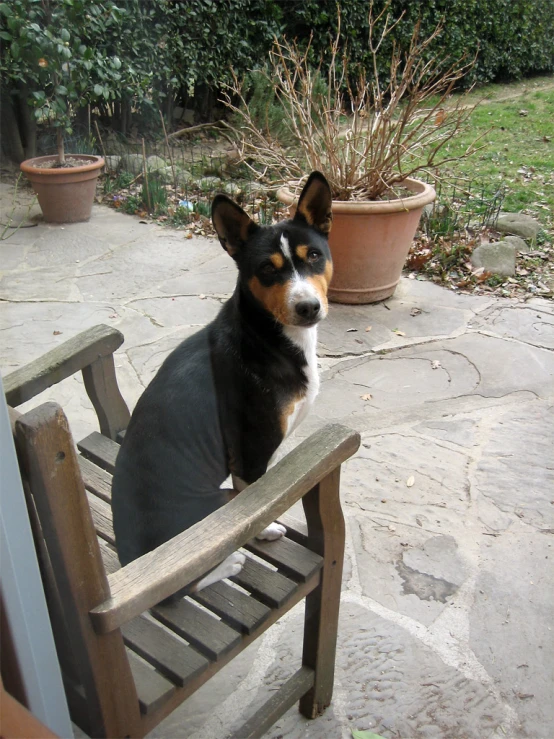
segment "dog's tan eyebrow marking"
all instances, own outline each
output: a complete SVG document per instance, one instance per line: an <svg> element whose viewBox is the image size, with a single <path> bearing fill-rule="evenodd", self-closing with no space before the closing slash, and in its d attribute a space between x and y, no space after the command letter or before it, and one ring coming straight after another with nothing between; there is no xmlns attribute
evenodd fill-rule
<svg viewBox="0 0 554 739"><path fill-rule="evenodd" d="M280 269L283 267L284 263L284 258L282 254L278 252L277 253L273 253L270 257L270 261L271 261L275 268Z"/></svg>
<svg viewBox="0 0 554 739"><path fill-rule="evenodd" d="M300 245L296 247L296 253L298 257L304 261L307 261L308 246L306 245Z"/></svg>

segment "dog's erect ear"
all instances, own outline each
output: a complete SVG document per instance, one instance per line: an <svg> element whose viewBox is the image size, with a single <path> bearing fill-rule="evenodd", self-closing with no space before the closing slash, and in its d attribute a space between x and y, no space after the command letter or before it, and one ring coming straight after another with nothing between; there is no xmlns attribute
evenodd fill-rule
<svg viewBox="0 0 554 739"><path fill-rule="evenodd" d="M313 171L309 177L300 196L296 210L295 219L302 220L326 236L330 232L332 223L332 196L329 184L323 174L317 171Z"/></svg>
<svg viewBox="0 0 554 739"><path fill-rule="evenodd" d="M248 238L260 227L253 222L244 210L225 195L220 194L215 197L212 206L212 221L219 238L221 244L226 251L234 258L241 247L245 244Z"/></svg>

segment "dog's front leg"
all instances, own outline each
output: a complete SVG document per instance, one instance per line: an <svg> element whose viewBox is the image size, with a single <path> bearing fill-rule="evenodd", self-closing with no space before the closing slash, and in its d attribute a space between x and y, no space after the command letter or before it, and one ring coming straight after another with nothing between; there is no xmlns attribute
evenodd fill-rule
<svg viewBox="0 0 554 739"><path fill-rule="evenodd" d="M210 572L195 585L192 592L197 592L221 580L237 575L241 570L246 560L245 555L239 552L234 552Z"/></svg>

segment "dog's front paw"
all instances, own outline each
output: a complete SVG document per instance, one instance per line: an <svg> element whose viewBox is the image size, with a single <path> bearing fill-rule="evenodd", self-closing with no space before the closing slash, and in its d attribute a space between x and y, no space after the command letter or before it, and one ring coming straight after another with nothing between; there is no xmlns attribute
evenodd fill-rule
<svg viewBox="0 0 554 739"><path fill-rule="evenodd" d="M246 560L246 556L238 551L230 555L196 584L191 592L198 592L211 585L219 581L239 574Z"/></svg>
<svg viewBox="0 0 554 739"><path fill-rule="evenodd" d="M279 539L283 537L286 533L286 529L283 525L274 522L264 529L258 534L256 535L256 539L261 540L267 540L271 541Z"/></svg>
<svg viewBox="0 0 554 739"><path fill-rule="evenodd" d="M230 574L226 576L229 577L239 574L246 561L246 556L239 552L235 552L227 558L225 562L229 569Z"/></svg>

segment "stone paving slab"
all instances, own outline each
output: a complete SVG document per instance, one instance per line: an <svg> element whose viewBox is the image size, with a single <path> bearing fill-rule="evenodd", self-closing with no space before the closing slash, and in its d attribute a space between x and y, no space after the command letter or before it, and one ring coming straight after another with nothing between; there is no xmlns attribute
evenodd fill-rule
<svg viewBox="0 0 554 739"><path fill-rule="evenodd" d="M266 736L272 738L349 738L351 729L369 729L389 739L482 739L486 737L550 739L554 723L552 611L553 600L554 450L554 312L552 302L536 298L525 302L455 294L426 281L402 279L393 299L371 306L332 306L318 338L322 385L313 413L287 444L288 449L325 422L339 420L362 432L362 445L356 457L344 465L341 488L348 534L333 705L317 721L305 721L293 707ZM169 351L212 318L235 285L235 267L215 240L192 238L95 205L90 223L61 226L44 225L33 209L29 226L0 244L0 365L3 375L99 321L122 329L127 340L115 359L122 392L132 407ZM245 719L294 670L301 643L302 609L298 607L165 721L151 736L222 739ZM79 377L73 377L26 404L23 409L50 398L62 403L78 439L96 428L96 419ZM0 186L0 205L5 213L11 190ZM19 213L24 214L25 196L21 195Z"/></svg>

